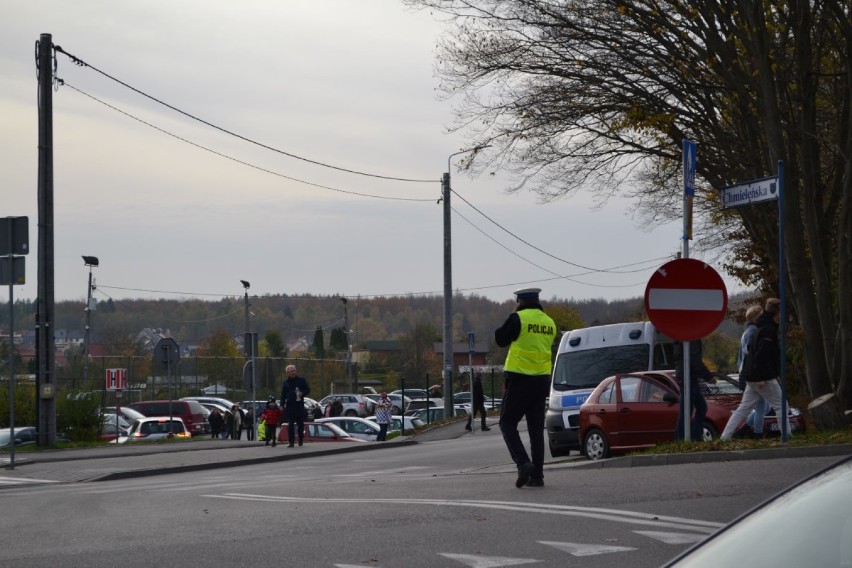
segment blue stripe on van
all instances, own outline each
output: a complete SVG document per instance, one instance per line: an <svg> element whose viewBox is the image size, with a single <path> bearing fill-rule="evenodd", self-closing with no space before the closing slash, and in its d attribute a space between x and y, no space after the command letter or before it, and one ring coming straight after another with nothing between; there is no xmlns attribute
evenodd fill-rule
<svg viewBox="0 0 852 568"><path fill-rule="evenodd" d="M572 408L579 408L588 398L594 389L584 389L568 392L570 393L563 393L561 398L562 404L561 403L563 409Z"/></svg>

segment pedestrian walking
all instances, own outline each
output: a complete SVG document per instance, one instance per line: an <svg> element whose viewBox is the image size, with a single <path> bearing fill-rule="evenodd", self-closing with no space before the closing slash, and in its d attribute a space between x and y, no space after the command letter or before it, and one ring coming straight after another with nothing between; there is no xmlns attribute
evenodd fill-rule
<svg viewBox="0 0 852 568"><path fill-rule="evenodd" d="M746 386L746 382L743 376L743 366L751 338L757 331L757 322L764 309L759 305L753 305L746 310L746 326L741 337L737 362L740 388L744 393ZM735 432L734 437L742 437L763 438L763 428L766 414L768 410L768 405L764 399L760 398L755 406L754 410L749 414L745 425Z"/></svg>
<svg viewBox="0 0 852 568"><path fill-rule="evenodd" d="M231 412L233 417L231 423L231 438L234 440L238 440L241 438L242 420L242 414L238 404L234 404L231 408Z"/></svg>
<svg viewBox="0 0 852 568"><path fill-rule="evenodd" d="M304 432L304 420L305 414L304 399L311 391L306 379L298 375L295 365L288 365L285 371L287 376L282 385L281 400L288 425L288 434L289 442L288 447L293 447L297 437L299 446L303 446Z"/></svg>
<svg viewBox="0 0 852 568"><path fill-rule="evenodd" d="M483 386L482 387L481 376L477 374L473 382L471 393L471 409L466 426L466 430L472 431L472 422L478 412L481 416L481 430L488 431L491 429L486 425L486 414Z"/></svg>
<svg viewBox="0 0 852 568"><path fill-rule="evenodd" d="M390 424L392 420L392 411L393 405L385 392L382 392L376 405L376 410L375 414L377 423L380 427L380 431L375 441L386 441L387 433Z"/></svg>
<svg viewBox="0 0 852 568"><path fill-rule="evenodd" d="M275 448L277 439L276 431L282 412L274 397L275 396L269 396L264 412L260 415L259 419L263 421L264 427L264 433L265 445L269 446L271 441L271 446Z"/></svg>
<svg viewBox="0 0 852 568"><path fill-rule="evenodd" d="M746 380L746 387L740 404L730 417L721 436L721 440L729 440L762 398L769 406L775 410L778 423L779 431L782 431L782 420L787 419L781 407L782 393L778 378L781 355L778 334L778 325L780 321L780 301L776 297L767 300L763 313L756 320L757 330L750 339L740 374Z"/></svg>
<svg viewBox="0 0 852 568"><path fill-rule="evenodd" d="M510 347L504 364L504 393L499 424L506 446L518 470L515 487L531 486L540 488L543 484L545 400L548 396L552 366L552 345L557 336L556 324L544 311L539 299L540 288L528 288L515 291L517 304L515 310L495 333L495 341L499 347ZM527 424L531 456L527 453L518 431L518 423L525 418Z"/></svg>

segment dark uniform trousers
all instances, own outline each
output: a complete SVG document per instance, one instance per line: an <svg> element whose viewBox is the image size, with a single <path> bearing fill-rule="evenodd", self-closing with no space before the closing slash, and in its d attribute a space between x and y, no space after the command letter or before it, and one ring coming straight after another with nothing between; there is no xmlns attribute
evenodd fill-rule
<svg viewBox="0 0 852 568"><path fill-rule="evenodd" d="M518 467L532 461L536 469L532 477L543 480L544 445L545 403L550 387L550 375L531 376L508 372L505 379L505 388L499 425L505 442L513 460ZM532 459L528 456L518 431L518 424L522 418L526 418Z"/></svg>

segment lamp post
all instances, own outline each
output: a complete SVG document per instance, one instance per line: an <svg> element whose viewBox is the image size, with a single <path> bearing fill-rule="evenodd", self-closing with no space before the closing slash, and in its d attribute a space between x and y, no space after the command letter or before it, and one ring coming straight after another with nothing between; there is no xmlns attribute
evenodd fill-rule
<svg viewBox="0 0 852 568"><path fill-rule="evenodd" d="M349 326L348 325L348 299L344 297L340 297L344 307L344 329L347 343L346 362L346 366L347 380L351 390L355 390L354 387L352 377L352 370L351 361L352 349Z"/></svg>
<svg viewBox="0 0 852 568"><path fill-rule="evenodd" d="M83 378L88 384L88 373L90 344L91 314L93 309L92 300L92 294L94 289L93 282L92 268L99 266L99 261L96 256L82 256L85 265L89 267L87 302L85 311L86 313L86 320L84 342L83 365ZM86 388L89 388L87 383Z"/></svg>
<svg viewBox="0 0 852 568"><path fill-rule="evenodd" d="M253 434L253 440L257 439L257 418L256 405L256 372L255 367L257 342L255 339L255 334L251 333L250 328L250 317L248 291L250 287L250 283L245 280L240 280L245 290L244 300L245 312L245 330L244 341L246 354L250 356L251 374L251 398L253 425L252 424Z"/></svg>
<svg viewBox="0 0 852 568"><path fill-rule="evenodd" d="M448 417L452 416L452 378L453 356L452 317L452 265L451 242L451 211L450 200L451 186L450 181L451 159L455 156L471 152L476 152L489 146L481 145L473 148L461 150L449 155L447 171L442 178L444 257L443 339L444 362L442 373L443 378L444 416Z"/></svg>

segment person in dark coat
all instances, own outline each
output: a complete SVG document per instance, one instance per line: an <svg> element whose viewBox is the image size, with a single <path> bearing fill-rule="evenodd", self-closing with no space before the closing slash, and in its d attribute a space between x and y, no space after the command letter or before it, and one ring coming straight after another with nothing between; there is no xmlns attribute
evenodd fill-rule
<svg viewBox="0 0 852 568"><path fill-rule="evenodd" d="M217 408L213 408L208 418L208 421L210 425L211 433L211 438L218 439L222 430L224 423L224 419L221 413Z"/></svg>
<svg viewBox="0 0 852 568"><path fill-rule="evenodd" d="M309 394L310 388L306 379L298 375L295 365L287 365L286 370L287 377L283 382L280 400L288 423L288 432L289 442L288 447L293 447L296 439L296 428L298 428L298 445L302 447L304 436L304 420L305 416L304 397Z"/></svg>
<svg viewBox="0 0 852 568"><path fill-rule="evenodd" d="M483 388L481 380L481 376L477 374L474 380L471 393L471 409L466 426L466 430L472 430L472 420L478 412L481 416L481 430L488 431L491 429L486 425L486 412Z"/></svg>
<svg viewBox="0 0 852 568"><path fill-rule="evenodd" d="M690 436L691 441L703 441L704 422L707 414L707 404L700 387L699 380L708 381L713 377L703 361L703 346L701 340L690 342L689 367L691 409ZM685 440L684 409L685 402L683 342L677 341L674 346L675 368L675 377L680 389L680 405L676 433L676 440Z"/></svg>

